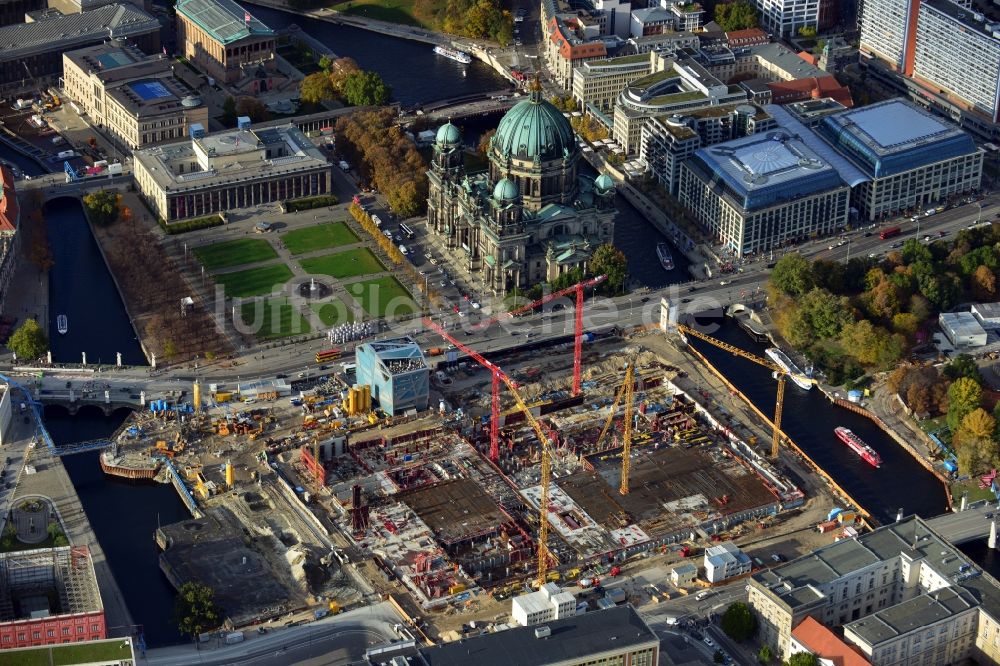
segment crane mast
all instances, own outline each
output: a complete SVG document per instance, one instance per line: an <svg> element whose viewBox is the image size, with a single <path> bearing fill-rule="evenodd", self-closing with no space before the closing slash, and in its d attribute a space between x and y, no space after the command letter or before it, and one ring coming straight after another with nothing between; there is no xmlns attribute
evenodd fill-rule
<svg viewBox="0 0 1000 666"><path fill-rule="evenodd" d="M624 409L622 462L621 481L619 491L621 495L627 495L629 491L630 459L633 424L633 410L635 375L635 361L633 357L627 368L624 386L625 392L624 398L625 402Z"/></svg>

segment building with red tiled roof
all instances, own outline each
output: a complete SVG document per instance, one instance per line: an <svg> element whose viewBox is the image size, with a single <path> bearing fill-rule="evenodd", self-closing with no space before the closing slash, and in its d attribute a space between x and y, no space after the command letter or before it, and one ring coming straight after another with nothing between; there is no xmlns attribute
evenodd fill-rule
<svg viewBox="0 0 1000 666"><path fill-rule="evenodd" d="M564 23L558 18L552 18L547 26L548 38L545 43L545 55L548 66L553 73L556 82L566 90L571 90L573 70L588 61L607 57L607 49L602 39L586 40L579 38L571 26Z"/></svg>
<svg viewBox="0 0 1000 666"><path fill-rule="evenodd" d="M767 43L771 40L766 32L759 28L748 29L726 32L725 37L727 44L731 47L740 47Z"/></svg>
<svg viewBox="0 0 1000 666"><path fill-rule="evenodd" d="M6 166L0 166L0 312L2 312L6 295L16 267L19 243L19 236L20 209L14 184L14 177L12 171Z"/></svg>
<svg viewBox="0 0 1000 666"><path fill-rule="evenodd" d="M827 75L785 81L773 82L766 84L772 92L772 102L776 104L787 104L793 102L829 97L849 108L853 107L853 99L849 88L839 83L835 77Z"/></svg>
<svg viewBox="0 0 1000 666"><path fill-rule="evenodd" d="M846 643L831 630L808 615L799 625L792 630L791 650L793 654L799 652L808 652L814 654L824 666L871 666L871 662L867 659L853 646Z"/></svg>

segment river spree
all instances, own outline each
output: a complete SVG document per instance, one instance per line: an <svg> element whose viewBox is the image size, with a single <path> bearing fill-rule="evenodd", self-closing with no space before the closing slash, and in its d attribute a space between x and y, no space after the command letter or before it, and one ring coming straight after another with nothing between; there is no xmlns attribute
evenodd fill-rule
<svg viewBox="0 0 1000 666"><path fill-rule="evenodd" d="M944 512L948 509L944 485L869 419L834 405L817 388L806 392L788 381L785 393L782 428L813 460L881 523L891 522L899 509L928 518ZM770 415L774 414L777 383L766 368L693 338L694 346L764 413ZM766 346L753 342L732 320L699 316L698 322L714 329L703 329L716 338L762 357ZM884 461L878 470L866 463L834 435L834 427L848 427L874 448Z"/></svg>

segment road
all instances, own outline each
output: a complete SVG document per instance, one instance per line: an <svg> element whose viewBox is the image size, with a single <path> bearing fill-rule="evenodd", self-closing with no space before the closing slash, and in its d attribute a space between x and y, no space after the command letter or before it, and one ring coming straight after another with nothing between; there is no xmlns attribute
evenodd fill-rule
<svg viewBox="0 0 1000 666"><path fill-rule="evenodd" d="M930 527L948 541L956 545L970 541L983 538L989 535L991 521L987 516L993 517L994 513L1000 514L995 503L983 502L978 502L971 505L964 511L943 514L927 521Z"/></svg>
<svg viewBox="0 0 1000 666"><path fill-rule="evenodd" d="M392 627L401 620L386 602L318 620L303 626L274 628L262 635L252 631L244 632L247 637L243 642L230 645L214 641L202 644L200 648L190 644L151 649L137 663L159 666L187 666L191 664L202 664L206 666L238 664L319 664L339 665L357 662L363 657L366 650L374 646L383 645L397 638Z"/></svg>

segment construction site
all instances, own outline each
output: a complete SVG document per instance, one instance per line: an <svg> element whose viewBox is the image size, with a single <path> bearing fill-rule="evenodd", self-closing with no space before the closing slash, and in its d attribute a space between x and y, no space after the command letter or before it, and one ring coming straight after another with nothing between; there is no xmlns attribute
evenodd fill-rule
<svg viewBox="0 0 1000 666"><path fill-rule="evenodd" d="M390 417L373 402L371 388L340 372L264 394L257 391L249 408L236 393L215 385L203 396L196 384L191 402L164 402L126 422L107 461L132 466L155 465L158 480L173 483L191 511L193 519L158 529L162 569L175 586L195 579L216 588L234 628L310 610L318 615L368 602L369 596L405 589L418 612L473 609L483 598L503 598L528 584L590 577L650 554L687 552L690 545L737 537L804 503L804 493L780 473L734 422L712 410L701 396L681 389L675 380L684 374L634 339L612 330L482 355L428 321L455 353L425 364L433 409Z"/></svg>

